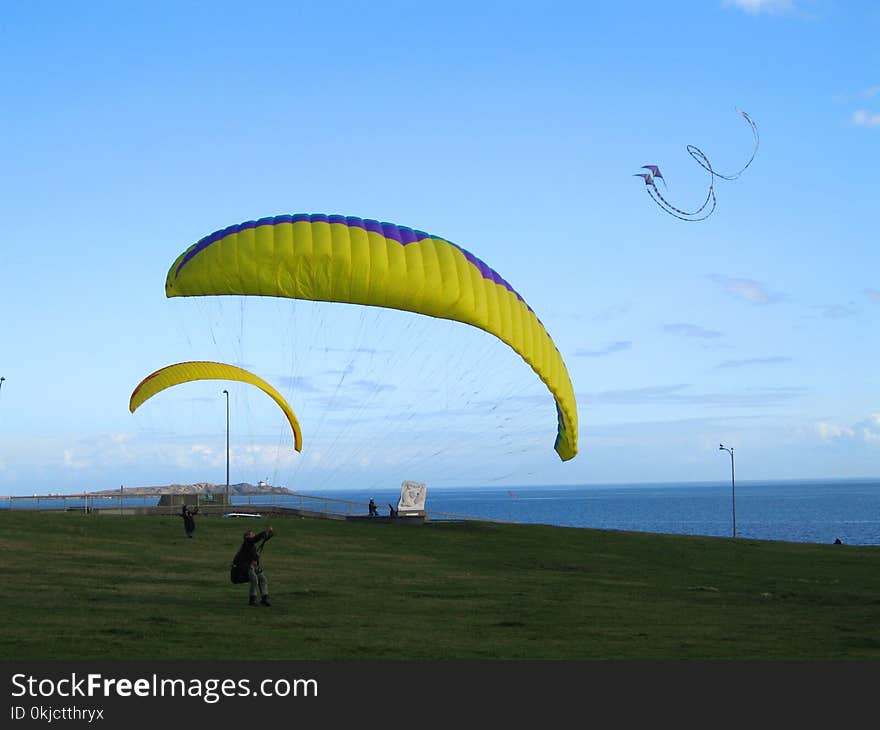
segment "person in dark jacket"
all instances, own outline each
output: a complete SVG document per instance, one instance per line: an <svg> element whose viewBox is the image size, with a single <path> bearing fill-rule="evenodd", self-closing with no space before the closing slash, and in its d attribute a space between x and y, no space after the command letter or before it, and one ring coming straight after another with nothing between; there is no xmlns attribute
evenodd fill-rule
<svg viewBox="0 0 880 730"><path fill-rule="evenodd" d="M181 516L183 518L185 531L188 538L192 538L195 527L194 515L198 513L198 508L196 505L191 511L185 503L182 507Z"/></svg>
<svg viewBox="0 0 880 730"><path fill-rule="evenodd" d="M269 598L267 581L260 564L260 551L259 544L271 538L274 533L272 526L259 533L254 533L251 529L244 533L242 544L233 561L239 566L246 567L249 581L249 605L256 606L258 590L261 597L260 604L266 606L271 606Z"/></svg>

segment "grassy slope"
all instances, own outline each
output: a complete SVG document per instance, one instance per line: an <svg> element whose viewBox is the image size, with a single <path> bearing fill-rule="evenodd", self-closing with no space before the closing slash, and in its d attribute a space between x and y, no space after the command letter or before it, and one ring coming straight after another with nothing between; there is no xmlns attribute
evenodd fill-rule
<svg viewBox="0 0 880 730"><path fill-rule="evenodd" d="M231 585L227 568L245 527L268 523L201 517L193 540L185 539L180 517L130 517L4 511L0 516L0 544L8 564L0 592L5 627L0 635L0 658L346 659L359 658L661 658L880 658L880 548L805 544L480 523L433 524L417 527L277 518L273 522L277 536L265 547L263 562L274 604L271 609L247 607L247 585Z"/></svg>

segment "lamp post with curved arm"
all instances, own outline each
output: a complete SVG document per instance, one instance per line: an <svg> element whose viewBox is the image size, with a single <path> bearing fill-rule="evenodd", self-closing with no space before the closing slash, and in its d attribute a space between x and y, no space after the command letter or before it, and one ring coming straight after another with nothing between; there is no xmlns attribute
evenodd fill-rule
<svg viewBox="0 0 880 730"><path fill-rule="evenodd" d="M736 521L735 498L735 481L734 458L734 451L733 447L728 448L720 444L719 446L719 450L724 450L729 452L731 460L732 497L733 536L735 538L736 536Z"/></svg>

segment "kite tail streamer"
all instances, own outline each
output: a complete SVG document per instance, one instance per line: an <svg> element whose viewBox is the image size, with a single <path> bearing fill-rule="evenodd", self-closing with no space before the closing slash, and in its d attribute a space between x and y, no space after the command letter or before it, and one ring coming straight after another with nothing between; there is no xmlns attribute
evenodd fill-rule
<svg viewBox="0 0 880 730"><path fill-rule="evenodd" d="M737 109L737 111L749 124L753 133L754 145L751 156L743 167L738 171L729 175L724 175L712 169L702 152L703 161L690 150L692 146L688 145L688 150L697 162L714 176L724 180L731 181L738 179L745 170L749 167L756 156L759 146L760 140L757 126L748 114L744 111Z"/></svg>
<svg viewBox="0 0 880 730"><path fill-rule="evenodd" d="M706 200L696 211L692 212L683 211L671 205L660 193L655 186L649 186L648 192L654 202L666 212L674 217L687 221L699 221L704 220L710 216L714 210L716 205L716 200L713 186L710 187ZM706 214L699 217L699 215L711 200L711 206Z"/></svg>
<svg viewBox="0 0 880 730"><path fill-rule="evenodd" d="M705 220L714 212L716 205L716 199L714 189L715 178L731 181L738 179L742 174L752 163L756 156L760 142L759 132L756 124L745 111L737 109L738 113L743 117L750 126L754 140L754 145L752 153L745 165L738 171L729 175L721 174L714 169L706 155L697 147L693 145L687 145L687 151L696 162L711 175L706 198L701 206L694 211L685 211L671 204L660 192L655 183L655 179L659 178L665 181L656 165L646 165L642 168L652 170L653 175L645 173L636 176L643 177L650 196L657 205L670 215L681 220L690 221L698 221ZM699 215L711 204L706 214Z"/></svg>

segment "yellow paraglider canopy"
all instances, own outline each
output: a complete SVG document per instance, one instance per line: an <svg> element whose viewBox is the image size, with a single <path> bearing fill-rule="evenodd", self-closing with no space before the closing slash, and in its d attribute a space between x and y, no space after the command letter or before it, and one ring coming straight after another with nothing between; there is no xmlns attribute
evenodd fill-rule
<svg viewBox="0 0 880 730"><path fill-rule="evenodd" d="M573 387L564 360L535 312L498 273L468 251L444 239L417 230L369 219L319 214L295 214L250 221L212 233L180 254L169 270L166 280L166 296L244 295L267 296L357 304L397 309L467 323L498 337L520 355L539 376L555 398L558 426L554 447L562 460L572 459L578 452L578 413Z"/></svg>
<svg viewBox="0 0 880 730"><path fill-rule="evenodd" d="M200 380L230 380L252 384L270 396L283 411L292 429L294 437L294 447L297 452L302 452L302 437L299 424L294 413L286 401L277 390L264 380L246 370L229 364L207 361L188 361L167 366L156 371L145 378L134 390L131 396L129 408L132 413L147 400L163 390L182 383Z"/></svg>

